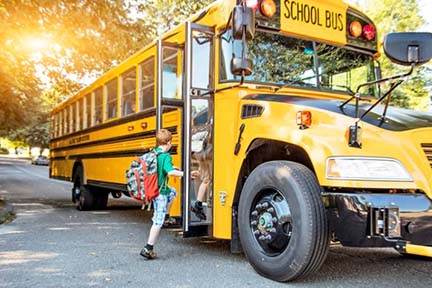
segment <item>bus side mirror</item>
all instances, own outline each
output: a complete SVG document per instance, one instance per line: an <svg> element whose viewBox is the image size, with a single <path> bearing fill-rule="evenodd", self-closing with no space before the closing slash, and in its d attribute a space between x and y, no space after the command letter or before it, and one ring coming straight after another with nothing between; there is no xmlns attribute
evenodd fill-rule
<svg viewBox="0 0 432 288"><path fill-rule="evenodd" d="M231 59L231 73L236 76L247 76L251 75L253 71L252 68L253 67L252 60L249 58L243 58L245 59L239 58L235 58L235 57Z"/></svg>
<svg viewBox="0 0 432 288"><path fill-rule="evenodd" d="M418 65L424 64L432 58L432 33L426 32L402 32L400 33L390 33L385 36L384 41L384 51L387 56L393 62L402 65L409 66L413 64Z"/></svg>
<svg viewBox="0 0 432 288"><path fill-rule="evenodd" d="M235 40L242 40L245 35L246 40L250 40L254 38L255 28L255 15L253 9L249 7L238 5L240 6L235 6L232 12L232 35Z"/></svg>

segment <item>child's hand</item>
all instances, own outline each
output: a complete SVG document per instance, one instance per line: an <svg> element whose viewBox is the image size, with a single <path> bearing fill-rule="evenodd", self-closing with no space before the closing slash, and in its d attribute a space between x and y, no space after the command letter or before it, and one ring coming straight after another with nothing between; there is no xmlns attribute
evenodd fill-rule
<svg viewBox="0 0 432 288"><path fill-rule="evenodd" d="M200 176L200 172L197 170L193 170L195 171L191 171L191 177L194 179Z"/></svg>

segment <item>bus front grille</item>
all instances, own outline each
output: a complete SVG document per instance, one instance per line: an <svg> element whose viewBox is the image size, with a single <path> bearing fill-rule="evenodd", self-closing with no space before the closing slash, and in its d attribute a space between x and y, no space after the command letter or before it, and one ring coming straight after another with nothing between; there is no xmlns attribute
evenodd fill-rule
<svg viewBox="0 0 432 288"><path fill-rule="evenodd" d="M428 161L432 169L432 143L422 143L421 145L423 150L425 153Z"/></svg>

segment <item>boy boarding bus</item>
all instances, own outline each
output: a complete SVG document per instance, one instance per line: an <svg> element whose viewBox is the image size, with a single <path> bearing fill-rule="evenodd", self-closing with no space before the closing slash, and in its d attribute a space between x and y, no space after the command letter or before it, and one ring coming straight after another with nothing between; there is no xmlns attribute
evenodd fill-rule
<svg viewBox="0 0 432 288"><path fill-rule="evenodd" d="M384 38L384 52L395 63L408 66L406 74L380 79L378 38L375 25L366 15L341 1L276 0L224 1L215 2L138 52L51 111L52 127L50 177L73 182L72 199L79 210L105 209L109 192L116 197L127 194L125 172L133 159L155 147L155 135L159 129L166 128L173 134L171 154L174 163L188 175L197 169L205 147L213 147L205 156L211 172L206 177L207 194L201 205L206 217L198 217L192 212L202 177L185 176L183 180L170 182L180 193L170 212L182 222L184 237L208 236L220 239L230 239L232 252L243 252L258 273L275 281L288 281L307 276L320 268L326 258L330 239L351 247L392 247L403 254L432 256L432 113L388 107L390 93L408 77L416 66L429 61L432 56L432 33L392 33Z"/></svg>

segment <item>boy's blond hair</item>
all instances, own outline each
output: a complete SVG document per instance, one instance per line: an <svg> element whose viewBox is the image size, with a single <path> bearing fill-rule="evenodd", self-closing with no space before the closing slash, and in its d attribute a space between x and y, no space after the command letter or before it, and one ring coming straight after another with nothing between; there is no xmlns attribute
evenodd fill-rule
<svg viewBox="0 0 432 288"><path fill-rule="evenodd" d="M159 130L156 136L156 142L157 146L164 145L165 145L170 141L172 140L172 135L170 131L166 129L163 129Z"/></svg>

